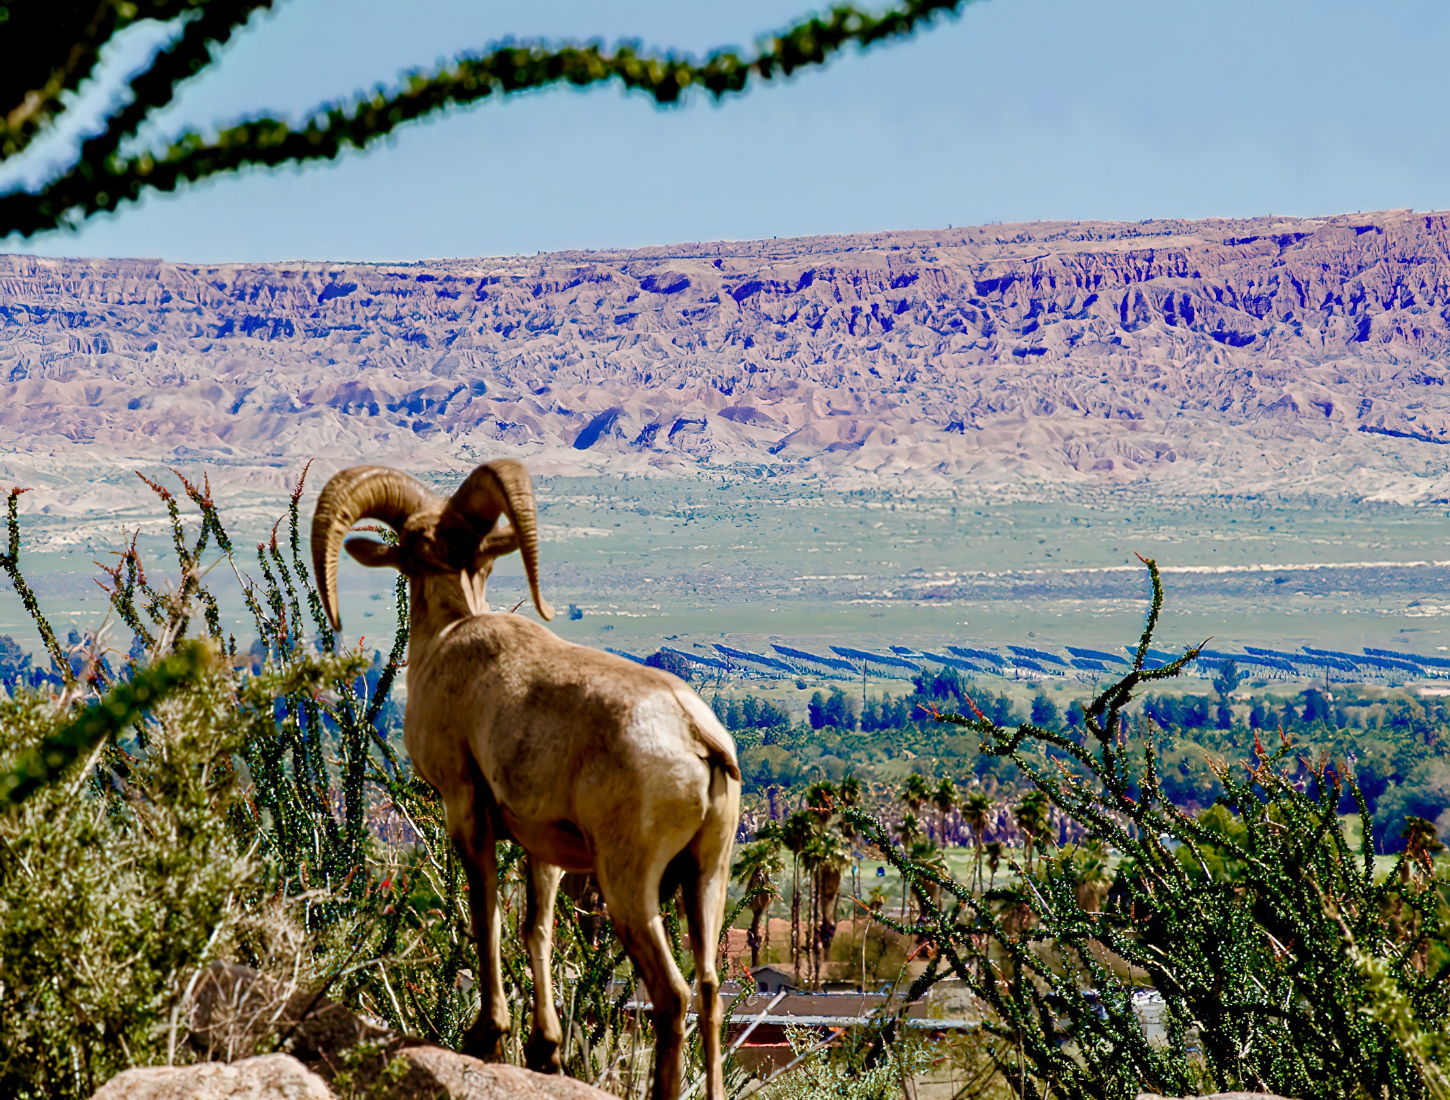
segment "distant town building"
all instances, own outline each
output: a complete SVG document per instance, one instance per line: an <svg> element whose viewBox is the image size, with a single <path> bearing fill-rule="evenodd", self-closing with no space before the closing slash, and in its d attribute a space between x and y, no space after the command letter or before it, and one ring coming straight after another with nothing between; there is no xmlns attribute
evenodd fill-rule
<svg viewBox="0 0 1450 1100"><path fill-rule="evenodd" d="M752 969L751 973L755 981L758 992L774 994L783 991L793 991L796 987L794 972L772 964L765 964Z"/></svg>

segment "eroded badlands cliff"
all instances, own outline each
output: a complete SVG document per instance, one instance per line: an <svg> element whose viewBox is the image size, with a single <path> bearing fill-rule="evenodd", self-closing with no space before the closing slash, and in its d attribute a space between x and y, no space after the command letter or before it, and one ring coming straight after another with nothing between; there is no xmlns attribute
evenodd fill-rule
<svg viewBox="0 0 1450 1100"><path fill-rule="evenodd" d="M1449 494L1450 216L1393 211L1328 218L1031 224L394 265L299 263L207 267L140 260L54 260L0 256L0 449L12 472L48 480L105 477L143 463L204 463L234 490L316 454L330 466L379 459L437 472L501 454L525 455L539 472L718 470L721 465L866 483L886 475L1014 492L1137 485L1161 493L1309 492L1426 502ZM83 511L86 493L72 489L61 503Z"/></svg>

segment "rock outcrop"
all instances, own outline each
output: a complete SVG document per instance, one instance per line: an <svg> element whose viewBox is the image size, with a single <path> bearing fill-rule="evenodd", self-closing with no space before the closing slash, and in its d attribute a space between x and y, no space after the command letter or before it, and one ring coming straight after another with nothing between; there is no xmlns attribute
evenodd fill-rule
<svg viewBox="0 0 1450 1100"><path fill-rule="evenodd" d="M544 1075L511 1065L490 1064L440 1047L418 1046L398 1051L387 1073L361 1083L360 1091L373 1100L617 1100L611 1094L563 1075ZM91 1100L336 1100L326 1081L289 1054L269 1054L232 1063L206 1062L187 1066L135 1068L121 1073L96 1092Z"/></svg>
<svg viewBox="0 0 1450 1100"><path fill-rule="evenodd" d="M246 966L216 960L196 984L188 1018L189 1043L202 1058L229 1062L265 1050L281 1049L308 1063L335 1061L340 1053L363 1043L386 1041L393 1036L382 1026L370 1023L335 1001L305 989L296 988Z"/></svg>
<svg viewBox="0 0 1450 1100"><path fill-rule="evenodd" d="M271 1054L246 1059L233 1063L210 1062L178 1067L156 1067L134 1068L119 1074L94 1094L92 1100L335 1100L322 1078L311 1072L294 1058L284 1054Z"/></svg>
<svg viewBox="0 0 1450 1100"><path fill-rule="evenodd" d="M454 469L503 452L528 457L539 471L690 471L729 464L791 476L821 472L847 479L892 473L949 481L1095 485L1142 483L1171 492L1309 488L1335 477L1342 492L1403 500L1445 495L1450 416L1445 357L1450 351L1450 216L1392 211L1330 218L1034 224L397 265L314 264L192 266L157 262L0 257L0 444L12 465L42 472L69 463L207 462L226 484L247 482L255 469L321 453L337 464L377 458L420 470ZM37 494L25 506L81 506Z"/></svg>
<svg viewBox="0 0 1450 1100"><path fill-rule="evenodd" d="M398 1052L401 1063L388 1079L378 1100L411 1100L415 1097L441 1097L450 1100L616 1100L612 1095L578 1080L561 1075L543 1075L517 1066L488 1063L438 1047L411 1047Z"/></svg>
<svg viewBox="0 0 1450 1100"><path fill-rule="evenodd" d="M344 1006L244 966L217 961L196 987L188 1014L189 1045L194 1055L207 1060L187 1066L136 1068L120 1074L95 1094L94 1100L335 1100L331 1085L348 1074L348 1092L380 1100L615 1100L608 1093L562 1075L541 1075L516 1066L492 1064L390 1032L361 1018ZM253 1055L256 1050L279 1046L283 1052Z"/></svg>

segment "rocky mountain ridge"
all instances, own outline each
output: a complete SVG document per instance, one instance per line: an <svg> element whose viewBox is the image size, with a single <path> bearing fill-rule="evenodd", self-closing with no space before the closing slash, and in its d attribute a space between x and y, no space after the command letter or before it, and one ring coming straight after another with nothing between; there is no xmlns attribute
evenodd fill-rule
<svg viewBox="0 0 1450 1100"><path fill-rule="evenodd" d="M373 460L440 472L506 453L527 458L536 471L690 474L727 470L868 485L885 478L990 492L1315 493L1422 503L1450 496L1450 215L1389 211L1340 217L1116 223L1058 222L404 264L183 265L153 261L0 257L0 448L7 470L51 483L149 464L207 464L223 491L242 491L315 454L332 467ZM30 503L83 512L88 493L75 488Z"/></svg>

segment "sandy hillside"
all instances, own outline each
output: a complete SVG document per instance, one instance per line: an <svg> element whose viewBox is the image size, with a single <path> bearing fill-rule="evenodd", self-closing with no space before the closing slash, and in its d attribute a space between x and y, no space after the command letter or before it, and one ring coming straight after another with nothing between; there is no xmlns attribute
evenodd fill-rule
<svg viewBox="0 0 1450 1100"><path fill-rule="evenodd" d="M1032 224L391 265L293 263L202 267L142 260L0 259L0 476L45 485L24 506L75 515L119 506L136 465L205 465L234 505L276 493L301 459L319 454L329 469L366 459L442 473L503 453L526 457L538 473L626 472L683 475L721 469L870 484L885 476L1022 494L1138 485L1153 494L1287 492L1426 502L1449 495L1450 218L1394 211L1328 218Z"/></svg>

